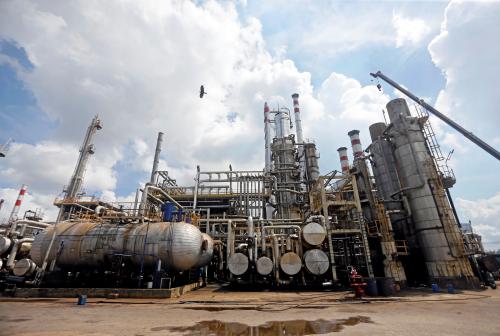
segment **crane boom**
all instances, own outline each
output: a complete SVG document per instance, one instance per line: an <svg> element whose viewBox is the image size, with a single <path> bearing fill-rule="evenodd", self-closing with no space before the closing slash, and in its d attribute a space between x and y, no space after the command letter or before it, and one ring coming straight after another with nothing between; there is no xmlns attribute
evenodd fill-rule
<svg viewBox="0 0 500 336"><path fill-rule="evenodd" d="M398 90L439 118L447 124L459 132L471 141L494 157L498 160L500 160L500 152L478 137L471 132L467 130L454 121L449 118L430 105L425 102L424 100L419 98L382 73L380 70L376 73L370 73L371 76L375 78L380 78Z"/></svg>

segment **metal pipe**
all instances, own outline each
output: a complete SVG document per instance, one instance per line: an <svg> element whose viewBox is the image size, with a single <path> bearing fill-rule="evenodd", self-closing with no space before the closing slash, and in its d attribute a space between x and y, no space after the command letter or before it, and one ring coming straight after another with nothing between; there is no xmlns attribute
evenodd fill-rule
<svg viewBox="0 0 500 336"><path fill-rule="evenodd" d="M6 264L6 268L7 268L11 269L14 265L15 258L17 254L19 247L25 242L33 242L35 238L24 238L22 239L13 239L14 244L7 260Z"/></svg>
<svg viewBox="0 0 500 336"><path fill-rule="evenodd" d="M228 221L227 230L227 238L226 257L226 265L228 269L229 261L229 260L232 254L234 246L233 238L232 225L233 225L231 220Z"/></svg>
<svg viewBox="0 0 500 336"><path fill-rule="evenodd" d="M146 185L143 191L143 193L141 201L140 211L141 215L145 216L145 209L147 201L147 197L149 196L153 197L155 196L149 195L149 190L155 190L160 192L178 207L182 209L184 209L185 208L181 205L174 199L162 189L155 186L150 185Z"/></svg>
<svg viewBox="0 0 500 336"><path fill-rule="evenodd" d="M27 224L32 227L44 228L52 226L54 224L50 224L45 222L32 221L34 220L21 219L23 220L16 220L17 224Z"/></svg>
<svg viewBox="0 0 500 336"><path fill-rule="evenodd" d="M194 192L193 206L193 210L197 209L196 208L197 204L198 191L200 182L200 167L198 164L197 169L197 173L195 183L196 181Z"/></svg>
<svg viewBox="0 0 500 336"><path fill-rule="evenodd" d="M160 158L161 149L163 140L163 135L165 135L161 132L158 133L156 148L152 169L150 180L150 184L155 184L155 180L156 172L158 171L158 167Z"/></svg>
<svg viewBox="0 0 500 336"><path fill-rule="evenodd" d="M254 232L254 226L253 219L250 215L247 220L248 237L252 240L252 244L253 248L250 248L249 251L249 260L252 261L253 259L253 250L255 247L255 241L256 243Z"/></svg>
<svg viewBox="0 0 500 336"><path fill-rule="evenodd" d="M370 73L371 76L375 78L380 78L382 79L395 88L403 93L418 104L420 105L439 118L471 141L494 157L498 160L500 160L500 152L475 135L471 132L467 130L446 116L430 105L425 102L424 100L419 98L382 73L380 70L376 73Z"/></svg>

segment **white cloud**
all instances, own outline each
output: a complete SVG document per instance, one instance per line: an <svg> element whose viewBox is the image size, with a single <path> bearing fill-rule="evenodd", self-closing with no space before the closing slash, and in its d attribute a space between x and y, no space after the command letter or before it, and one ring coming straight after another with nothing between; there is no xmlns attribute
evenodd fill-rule
<svg viewBox="0 0 500 336"><path fill-rule="evenodd" d="M498 40L498 24L500 17L500 2L467 2L451 1L445 11L445 15L440 34L433 39L428 48L433 61L442 71L446 79L446 87L439 93L436 103L437 108L463 126L488 142L493 142L498 135L498 127L500 123L498 87L500 87L500 79L497 74L500 73L500 44L491 42ZM472 144L460 135L459 137L462 147L468 147ZM488 154L484 153L478 148L473 148L486 159Z"/></svg>
<svg viewBox="0 0 500 336"><path fill-rule="evenodd" d="M446 84L437 97L436 107L464 127L492 145L498 147L498 127L500 123L498 86L500 88L500 79L497 74L500 73L500 45L491 42L498 40L498 23L500 19L500 2L471 2L451 1L446 8L440 34L433 39L428 48L434 63L444 73ZM474 227L481 234L488 248L500 249L500 223L498 219L500 214L500 183L493 173L498 164L496 160L461 135L441 125L438 133L444 146L456 148L453 161L454 169L460 180L460 171L472 171L471 176L462 176L478 185L477 189L486 188L492 190L495 196L473 200L463 197L457 199L457 206L467 219L471 219ZM480 187L485 183L489 185Z"/></svg>
<svg viewBox="0 0 500 336"><path fill-rule="evenodd" d="M396 31L396 46L399 48L408 45L412 46L417 45L430 33L431 29L426 23L423 19L417 18L410 18L403 15L394 11L392 19L392 23Z"/></svg>
<svg viewBox="0 0 500 336"><path fill-rule="evenodd" d="M12 40L24 48L34 67L30 72L16 67L18 75L33 93L39 105L58 125L49 139L33 145L20 142L13 147L8 158L1 162L0 177L11 185L28 183L33 194L50 201L36 203L54 209L50 205L72 174L85 129L94 115L99 112L104 128L95 135L96 154L90 159L84 184L89 193L97 192L110 201L123 199L123 195L116 195L117 168L139 172L146 179L150 169L157 132L165 131L164 152L159 168L166 169L182 184L191 184L197 163L204 169L224 169L231 163L234 169L261 169L263 164L262 109L265 100L271 105L285 104L291 107L291 94L298 91L304 115L305 137L317 139L323 135L323 143L328 145L347 142L347 131L362 119L365 124L382 118L376 112L386 100L373 86L364 87L357 81L335 73L321 86L319 95L314 95L310 73L299 71L292 60L284 59L284 49L278 49L274 58L267 50L262 35L260 22L252 17L241 23L233 4L209 1L199 6L189 2L126 2L110 1L97 5L84 1L65 3L21 1L0 2L0 38ZM326 163L337 165L336 152L324 156ZM209 95L199 100L197 90L203 83ZM331 129L337 129L336 136L331 136ZM129 181L133 189L138 181ZM332 120L346 121L342 125Z"/></svg>
<svg viewBox="0 0 500 336"><path fill-rule="evenodd" d="M52 205L55 198L54 196L47 195L33 194L30 190L28 185L28 190L25 195L18 213L18 218L23 218L25 213L27 210L36 211L41 210L41 214L46 218L55 218L57 215L58 209L53 206ZM4 223L8 221L10 215L19 193L19 189L9 188L0 188L0 199L5 200L0 211L0 223Z"/></svg>

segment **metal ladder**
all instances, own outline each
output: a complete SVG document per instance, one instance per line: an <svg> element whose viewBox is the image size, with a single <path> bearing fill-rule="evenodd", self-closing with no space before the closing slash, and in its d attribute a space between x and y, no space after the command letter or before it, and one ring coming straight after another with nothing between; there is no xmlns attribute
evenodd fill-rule
<svg viewBox="0 0 500 336"><path fill-rule="evenodd" d="M430 152L433 159L434 164L439 172L441 173L441 177L443 184L446 188L451 188L456 182L456 178L454 173L452 169L448 166L447 161L443 155L439 144L436 137L435 133L429 120L429 112L425 109L418 105L414 105L415 110L418 117L423 121L422 126L422 130L428 147Z"/></svg>

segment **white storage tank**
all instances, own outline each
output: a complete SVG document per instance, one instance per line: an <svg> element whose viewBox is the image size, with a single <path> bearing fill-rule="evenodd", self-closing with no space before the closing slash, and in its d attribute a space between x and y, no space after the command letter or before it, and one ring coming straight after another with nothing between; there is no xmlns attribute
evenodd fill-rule
<svg viewBox="0 0 500 336"><path fill-rule="evenodd" d="M57 252L60 251L56 264L61 267L72 267L76 266L89 267L100 267L109 263L114 254L120 254L131 255L132 264L140 265L144 257L144 267L154 267L159 258L166 268L178 271L184 271L198 264L203 253L203 241L202 234L196 226L182 222L163 222L119 225L90 222L62 222L57 225L57 235L49 255L49 260L53 260ZM49 227L37 236L33 243L31 254L33 260L38 266L42 264L53 233L54 227Z"/></svg>
<svg viewBox="0 0 500 336"><path fill-rule="evenodd" d="M329 261L328 257L326 253L319 249L313 249L307 251L304 255L304 261L306 268L311 274L316 275L320 275L325 274L329 267Z"/></svg>

